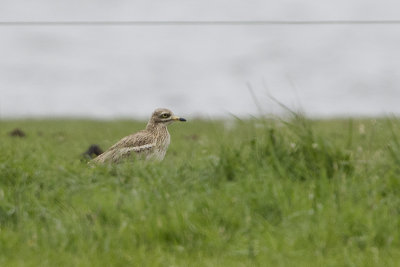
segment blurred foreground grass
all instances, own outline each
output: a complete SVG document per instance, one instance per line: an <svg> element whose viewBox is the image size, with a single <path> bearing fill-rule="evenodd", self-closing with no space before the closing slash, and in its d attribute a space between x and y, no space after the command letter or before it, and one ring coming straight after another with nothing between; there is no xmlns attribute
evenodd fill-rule
<svg viewBox="0 0 400 267"><path fill-rule="evenodd" d="M127 121L44 120L22 120L0 121L0 266L398 266L400 259L400 142L400 122L393 119L311 121L298 116L286 122L275 120L231 120L227 122L194 120L184 124L174 124L169 127L172 141L165 160L161 163L127 162L113 166L88 167L79 155L95 142L105 149L124 136L143 128L146 123ZM16 127L27 133L25 138L7 136Z"/></svg>

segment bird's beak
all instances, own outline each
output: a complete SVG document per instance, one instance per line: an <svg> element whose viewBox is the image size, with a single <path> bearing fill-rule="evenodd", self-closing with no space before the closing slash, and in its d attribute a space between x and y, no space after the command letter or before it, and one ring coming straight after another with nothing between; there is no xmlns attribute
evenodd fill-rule
<svg viewBox="0 0 400 267"><path fill-rule="evenodd" d="M181 117L176 116L172 116L172 120L177 121L185 121L187 120Z"/></svg>

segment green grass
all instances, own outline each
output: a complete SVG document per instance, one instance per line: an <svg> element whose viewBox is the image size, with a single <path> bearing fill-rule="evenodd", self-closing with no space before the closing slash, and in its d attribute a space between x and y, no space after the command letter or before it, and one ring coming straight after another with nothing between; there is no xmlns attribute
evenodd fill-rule
<svg viewBox="0 0 400 267"><path fill-rule="evenodd" d="M104 149L126 135L144 127L145 122L72 120L0 120L0 266L399 266L400 255L400 122L395 119L354 119L311 121L297 115L287 122L276 120L233 120L228 123L196 120L169 126L172 141L164 161L160 163L126 162L113 166L88 167L80 155L91 143L97 143ZM28 135L24 138L11 137L7 134L18 126Z"/></svg>

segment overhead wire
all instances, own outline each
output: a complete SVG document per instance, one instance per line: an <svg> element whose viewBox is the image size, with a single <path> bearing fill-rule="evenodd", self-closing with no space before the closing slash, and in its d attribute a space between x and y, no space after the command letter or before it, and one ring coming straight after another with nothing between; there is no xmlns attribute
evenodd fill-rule
<svg viewBox="0 0 400 267"><path fill-rule="evenodd" d="M3 26L254 26L283 25L281 26L290 25L305 25L303 26L312 25L400 25L400 20L152 20L154 21L146 20L95 20L91 21L87 20L67 21L60 20L56 21L19 21L0 21L0 27Z"/></svg>

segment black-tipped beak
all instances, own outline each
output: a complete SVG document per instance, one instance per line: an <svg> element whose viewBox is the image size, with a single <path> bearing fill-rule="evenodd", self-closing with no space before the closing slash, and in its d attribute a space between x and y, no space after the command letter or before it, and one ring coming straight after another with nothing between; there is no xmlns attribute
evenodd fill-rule
<svg viewBox="0 0 400 267"><path fill-rule="evenodd" d="M186 119L184 118L173 115L172 118L172 120L177 121L186 121Z"/></svg>

